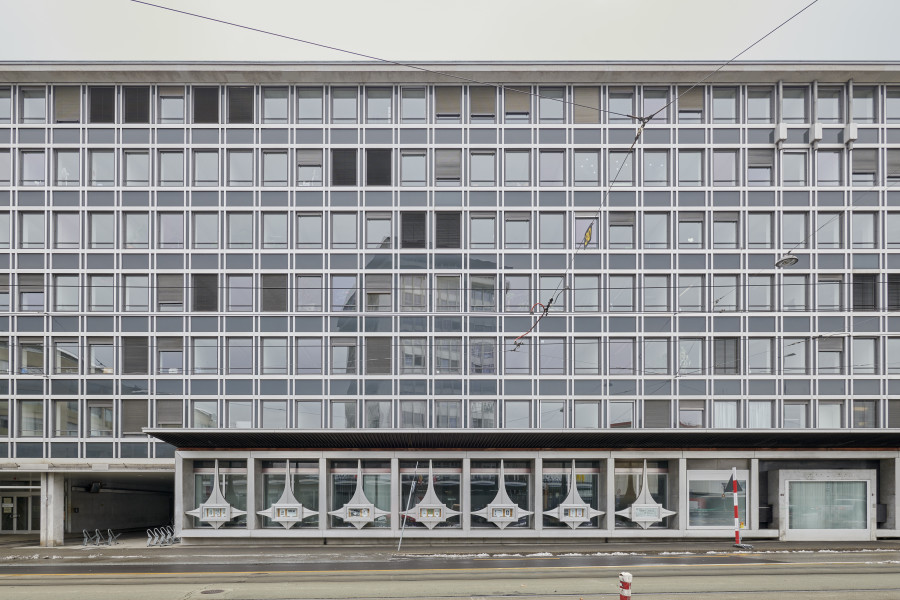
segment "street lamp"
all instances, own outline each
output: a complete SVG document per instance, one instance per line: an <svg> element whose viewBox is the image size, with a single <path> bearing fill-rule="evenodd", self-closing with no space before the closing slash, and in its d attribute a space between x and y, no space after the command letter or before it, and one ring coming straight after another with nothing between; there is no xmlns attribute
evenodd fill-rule
<svg viewBox="0 0 900 600"><path fill-rule="evenodd" d="M789 252L781 257L775 264L776 267L781 268L789 267L795 265L799 261L798 257Z"/></svg>

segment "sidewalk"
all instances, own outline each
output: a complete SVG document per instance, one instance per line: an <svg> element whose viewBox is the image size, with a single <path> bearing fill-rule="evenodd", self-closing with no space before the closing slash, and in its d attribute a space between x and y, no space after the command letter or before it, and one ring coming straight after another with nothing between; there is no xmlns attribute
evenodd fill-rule
<svg viewBox="0 0 900 600"><path fill-rule="evenodd" d="M873 542L802 542L752 541L753 550L738 550L727 540L704 541L614 542L609 543L590 541L523 543L507 542L423 544L416 541L405 541L399 553L394 542L365 545L351 544L341 545L332 541L326 546L271 544L176 545L164 547L147 547L146 534L124 534L113 546L82 546L80 537L67 538L65 547L40 548L37 536L0 536L0 565L21 561L65 560L66 564L86 563L203 564L224 564L237 563L260 564L331 561L342 559L376 561L400 558L438 556L445 558L491 555L524 556L565 554L570 555L614 554L655 555L728 553L737 552L761 553L820 552L866 552L881 551L900 552L900 540L881 540Z"/></svg>

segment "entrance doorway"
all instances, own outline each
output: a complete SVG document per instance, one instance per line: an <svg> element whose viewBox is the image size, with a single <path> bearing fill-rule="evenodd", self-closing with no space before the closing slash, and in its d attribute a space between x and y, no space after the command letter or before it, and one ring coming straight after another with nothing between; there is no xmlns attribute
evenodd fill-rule
<svg viewBox="0 0 900 600"><path fill-rule="evenodd" d="M0 492L0 533L24 532L40 532L40 496L6 492Z"/></svg>

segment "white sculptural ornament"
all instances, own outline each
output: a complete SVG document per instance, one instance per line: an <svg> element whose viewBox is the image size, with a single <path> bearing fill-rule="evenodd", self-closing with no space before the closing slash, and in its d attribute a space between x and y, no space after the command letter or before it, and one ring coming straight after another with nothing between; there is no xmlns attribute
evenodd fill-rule
<svg viewBox="0 0 900 600"><path fill-rule="evenodd" d="M400 514L418 523L425 525L428 529L432 529L440 523L444 522L449 518L460 513L457 511L453 510L439 500L434 489L434 479L433 474L432 461L429 461L428 476L428 486L425 494L421 500L417 505L406 511Z"/></svg>
<svg viewBox="0 0 900 600"><path fill-rule="evenodd" d="M593 508L581 498L577 488L575 469L575 460L572 460L571 474L569 480L569 490L566 498L555 508L545 511L544 514L555 518L573 529L577 528L581 523L590 521L594 517L603 515L605 511L600 511Z"/></svg>
<svg viewBox="0 0 900 600"><path fill-rule="evenodd" d="M503 529L512 523L516 523L523 517L533 514L533 512L521 508L510 499L506 491L506 487L504 467L504 463L501 459L498 492L494 499L486 506L482 510L474 511L471 514L483 517L488 521Z"/></svg>
<svg viewBox="0 0 900 600"><path fill-rule="evenodd" d="M372 503L368 499L363 490L363 478L360 459L358 463L356 486L354 493L350 500L340 508L329 512L330 515L336 516L360 529L380 516L388 514L388 511L379 509Z"/></svg>
<svg viewBox="0 0 900 600"><path fill-rule="evenodd" d="M616 514L627 518L639 526L644 529L668 516L676 514L675 512L667 510L653 499L649 491L647 469L647 462L645 458L643 464L642 483L641 490L634 502L627 508L616 512Z"/></svg>
<svg viewBox="0 0 900 600"><path fill-rule="evenodd" d="M246 514L246 511L235 508L227 502L220 487L220 482L218 460L216 460L214 470L214 484L208 499L197 508L184 513L198 518L202 522L209 523L213 528L217 529L234 518Z"/></svg>
<svg viewBox="0 0 900 600"><path fill-rule="evenodd" d="M293 478L290 467L290 461L286 460L286 467L284 490L279 500L266 509L261 511L257 511L257 514L267 517L274 522L281 524L285 529L289 529L295 524L310 516L317 515L318 511L311 510L303 506L296 498L293 487Z"/></svg>

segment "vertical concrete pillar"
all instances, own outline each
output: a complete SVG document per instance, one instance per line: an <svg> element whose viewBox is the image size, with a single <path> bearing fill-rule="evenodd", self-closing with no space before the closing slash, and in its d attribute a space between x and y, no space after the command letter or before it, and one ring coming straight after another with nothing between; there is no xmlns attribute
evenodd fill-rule
<svg viewBox="0 0 900 600"><path fill-rule="evenodd" d="M606 506L599 509L606 511L605 519L606 529L608 533L612 533L615 527L615 459L610 457L605 460L606 466L605 472L606 476Z"/></svg>
<svg viewBox="0 0 900 600"><path fill-rule="evenodd" d="M534 529L539 532L543 530L543 516L542 511L544 510L542 493L543 489L542 459L539 455L534 462L534 488L533 501L534 521Z"/></svg>
<svg viewBox="0 0 900 600"><path fill-rule="evenodd" d="M750 470L748 484L748 488L746 491L747 520L746 527L750 530L759 530L759 518L758 518L760 502L759 467L759 459L753 457L750 461Z"/></svg>
<svg viewBox="0 0 900 600"><path fill-rule="evenodd" d="M462 530L467 532L471 530L471 459L465 456L462 460L462 470L460 494L460 500L461 524Z"/></svg>
<svg viewBox="0 0 900 600"><path fill-rule="evenodd" d="M319 514L318 529L322 532L324 537L324 532L327 528L327 524L330 517L328 513L330 506L327 493L328 485L327 461L325 457L318 458L319 476L318 486L319 494L319 501L318 508Z"/></svg>
<svg viewBox="0 0 900 600"><path fill-rule="evenodd" d="M673 505L677 507L677 514L673 516L674 521L673 526L680 531L687 531L689 516L689 499L687 475L687 458L681 457L675 461L669 461L670 467L669 471L670 475L671 487L675 491L676 497ZM671 466L675 462L676 467L673 474Z"/></svg>
<svg viewBox="0 0 900 600"><path fill-rule="evenodd" d="M247 459L247 502L246 509L247 513L246 518L248 530L254 530L258 528L257 501L257 485L259 466L258 461L250 455ZM284 485L288 485L287 480Z"/></svg>
<svg viewBox="0 0 900 600"><path fill-rule="evenodd" d="M194 488L192 462L185 459L180 452L175 452L174 508L173 523L176 536L181 536L184 529L192 528L193 524L185 514L185 511L193 509Z"/></svg>
<svg viewBox="0 0 900 600"><path fill-rule="evenodd" d="M880 488L877 492L877 502L882 503L886 505L886 522L881 526L886 529L897 529L900 524L900 494L898 494L898 483L900 483L900 459L897 458L881 459L879 468L880 474L879 481Z"/></svg>
<svg viewBox="0 0 900 600"><path fill-rule="evenodd" d="M405 497L402 501L403 505L400 504L400 482L399 459L395 457L390 459L390 496L391 500L390 507L390 526L392 531L395 535L399 535L401 520L400 512L406 510L408 501ZM424 466L427 470L427 461L424 461Z"/></svg>
<svg viewBox="0 0 900 600"><path fill-rule="evenodd" d="M40 546L45 547L63 546L64 542L65 522L65 480L63 474L57 473L41 473L40 532Z"/></svg>

